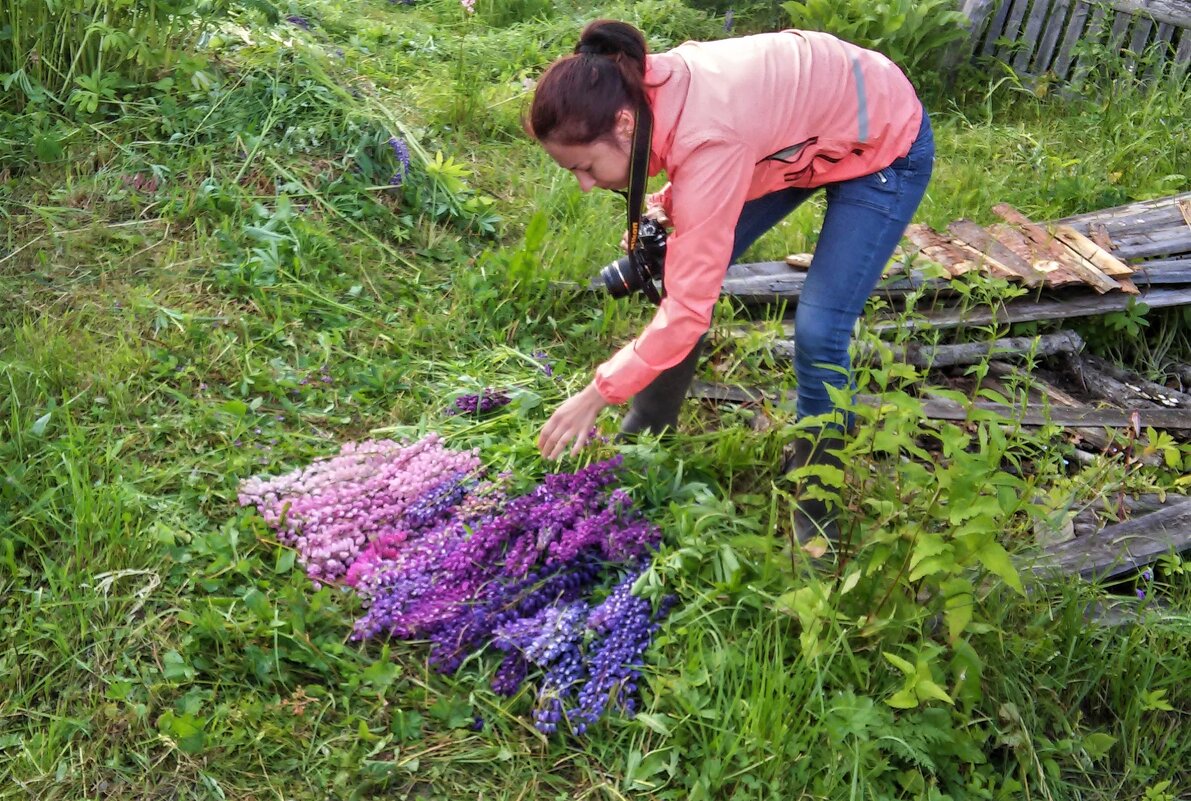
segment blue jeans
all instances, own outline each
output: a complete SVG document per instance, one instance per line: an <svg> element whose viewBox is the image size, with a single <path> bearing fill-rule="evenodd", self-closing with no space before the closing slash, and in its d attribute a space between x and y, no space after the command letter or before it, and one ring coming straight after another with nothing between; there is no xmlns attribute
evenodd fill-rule
<svg viewBox="0 0 1191 801"><path fill-rule="evenodd" d="M827 209L809 271L797 305L795 321L795 373L797 381L797 414L799 418L829 413L835 408L825 387L845 387L850 381L849 347L854 326L925 193L932 170L935 151L933 133L924 108L922 126L908 154L876 173L825 186ZM788 188L745 202L736 228L732 262L763 234L778 223L817 190Z"/></svg>

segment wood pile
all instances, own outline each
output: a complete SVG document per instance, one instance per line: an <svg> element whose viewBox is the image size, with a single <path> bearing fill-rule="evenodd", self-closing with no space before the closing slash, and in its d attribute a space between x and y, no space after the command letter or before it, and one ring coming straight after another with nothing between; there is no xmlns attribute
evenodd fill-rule
<svg viewBox="0 0 1191 801"><path fill-rule="evenodd" d="M1140 301L1152 308L1191 305L1191 193L1036 224L1006 204L993 209L1005 222L984 227L961 219L940 233L918 223L908 228L901 262L888 272L876 291L897 311L908 293L927 291L932 305L909 320L875 320L875 329L940 328L1075 318L1121 311ZM721 292L749 306L797 301L811 256L801 253L782 262L731 265ZM1003 278L1028 289L1029 295L992 307L964 307L950 282L973 271Z"/></svg>

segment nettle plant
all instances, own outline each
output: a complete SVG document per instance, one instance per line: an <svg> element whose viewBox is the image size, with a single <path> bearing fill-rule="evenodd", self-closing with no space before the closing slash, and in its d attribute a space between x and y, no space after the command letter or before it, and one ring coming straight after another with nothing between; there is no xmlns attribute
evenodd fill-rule
<svg viewBox="0 0 1191 801"><path fill-rule="evenodd" d="M802 29L825 31L855 44L883 52L917 82L929 79L929 72L937 65L943 47L966 36L966 17L956 9L954 0L891 0L887 2L867 3L854 0L835 2L828 0L793 0L781 4L789 16L791 26Z"/></svg>

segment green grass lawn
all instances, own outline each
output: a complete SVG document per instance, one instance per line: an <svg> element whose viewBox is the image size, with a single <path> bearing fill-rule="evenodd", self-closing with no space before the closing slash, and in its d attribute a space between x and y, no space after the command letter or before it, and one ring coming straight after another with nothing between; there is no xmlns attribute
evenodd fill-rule
<svg viewBox="0 0 1191 801"><path fill-rule="evenodd" d="M481 0L472 16L453 0L407 4L371 0L292 5L275 21L242 7L187 44L174 65L108 97L92 113L43 99L0 114L0 657L0 798L70 799L653 798L1177 799L1191 793L1191 599L1185 563L1171 555L1144 579L1108 586L1020 581L1007 556L1033 543L1039 519L1140 491L1187 490L1191 446L1163 439L1159 468L1107 457L1075 473L1059 429L1026 430L990 415L961 426L922 421L911 389L926 378L881 357L861 371L862 390L883 392L887 406L864 412L843 493L864 545L839 569L810 572L788 553L792 497L775 470L794 425L792 408L721 409L688 402L681 435L667 442L600 443L564 469L623 452L634 499L665 532L648 588L681 599L653 643L636 718L613 714L585 736L542 736L532 728L531 697L498 698L487 687L495 662L481 656L449 678L429 669L424 643L348 641L358 603L336 588L315 589L257 514L236 503L241 480L303 466L353 440L441 433L453 447L477 447L487 467L535 481L548 471L533 444L550 411L647 318L643 304L559 291L553 280L586 280L615 255L624 220L619 198L586 196L520 132L529 79L571 46L583 21L601 15L635 20L658 48L723 34L723 19L670 0L613 5ZM1046 219L1187 190L1191 182L1191 89L1170 81L1145 91L1113 83L1083 99L1037 96L1001 70L928 94L940 153L921 219L937 227L962 216L988 223L997 201ZM1136 316L1089 323L1080 329L1092 347L1158 379L1191 354L1185 314L1149 313L1135 338L1120 333ZM724 303L703 378L744 383L792 382L769 351L770 334L729 338L737 313ZM812 249L822 205L812 201L752 249L756 260ZM487 387L510 389L514 402L482 419L448 414L451 398ZM1135 624L1091 624L1087 611L1110 596L1142 613ZM1006 288L977 280L972 295L996 300ZM405 170L389 138L412 150ZM991 339L1004 331L968 330L960 336ZM620 410L601 418L610 434Z"/></svg>

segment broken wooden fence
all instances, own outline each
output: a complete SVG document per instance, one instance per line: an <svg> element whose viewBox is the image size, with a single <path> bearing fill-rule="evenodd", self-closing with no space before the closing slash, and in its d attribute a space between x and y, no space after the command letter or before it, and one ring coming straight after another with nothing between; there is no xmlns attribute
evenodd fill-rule
<svg viewBox="0 0 1191 801"><path fill-rule="evenodd" d="M1126 71L1145 80L1152 80L1171 70L1185 74L1191 61L1191 4L1185 0L1017 0L964 0L962 10L970 21L970 34L965 43L953 50L948 58L950 67L970 58L993 57L1011 66L1017 74L1038 78L1046 76L1068 83L1079 83L1095 65L1097 48L1123 57Z"/></svg>

